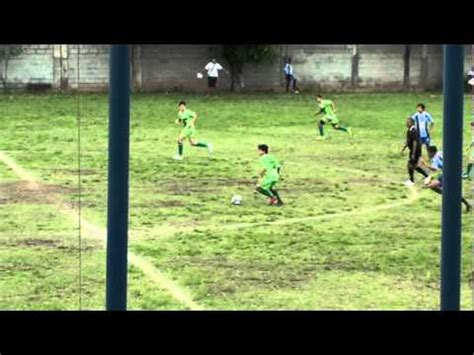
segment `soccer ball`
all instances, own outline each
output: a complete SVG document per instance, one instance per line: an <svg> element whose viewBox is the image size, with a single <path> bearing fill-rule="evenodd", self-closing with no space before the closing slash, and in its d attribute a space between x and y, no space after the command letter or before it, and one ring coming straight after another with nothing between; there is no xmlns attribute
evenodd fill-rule
<svg viewBox="0 0 474 355"><path fill-rule="evenodd" d="M242 201L242 197L239 195L234 195L231 199L231 203L234 205L241 205Z"/></svg>
<svg viewBox="0 0 474 355"><path fill-rule="evenodd" d="M202 73L197 73L197 77L198 79L202 79L203 77Z"/></svg>

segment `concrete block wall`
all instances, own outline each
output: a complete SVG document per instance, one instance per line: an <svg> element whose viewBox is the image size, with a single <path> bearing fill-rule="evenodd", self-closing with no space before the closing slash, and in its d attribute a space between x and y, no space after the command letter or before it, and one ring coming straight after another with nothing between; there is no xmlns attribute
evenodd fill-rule
<svg viewBox="0 0 474 355"><path fill-rule="evenodd" d="M351 81L351 50L346 45L288 45L284 54L291 57L295 73L299 87L306 88L322 88L343 89L349 85ZM283 70L282 65L279 70Z"/></svg>
<svg viewBox="0 0 474 355"><path fill-rule="evenodd" d="M79 80L79 89L84 90L106 90L108 86L109 76L109 57L110 45L80 45L78 49L78 45L70 45L68 48L68 58L69 74L68 76L70 88L74 89L78 88L78 78ZM79 78L77 74L78 52L79 54Z"/></svg>
<svg viewBox="0 0 474 355"><path fill-rule="evenodd" d="M270 63L244 65L244 76L246 88L250 90L267 90L282 91L284 87L283 66L286 56L292 56L296 76L302 89L352 90L357 89L380 90L403 89L404 65L404 45L359 45L359 77L358 88L351 87L352 50L350 45L331 45L293 44L280 46L280 56ZM206 91L206 80L198 80L195 75L208 61L210 57L216 57L221 64L227 66L220 53L220 45L141 45L135 64L139 66L141 91L162 91L177 90ZM78 88L77 77L77 45L27 45L24 52L20 57L12 59L9 66L9 82L11 87L20 88L32 83L51 84L53 88L74 89ZM109 70L108 65L110 45L80 45L80 90L107 90ZM428 66L427 89L442 89L442 47L438 45L428 45ZM422 60L421 45L411 45L410 68L410 88L420 88ZM227 90L230 85L230 77L224 74L220 81L220 89ZM470 44L466 48L466 73L472 64Z"/></svg>
<svg viewBox="0 0 474 355"><path fill-rule="evenodd" d="M203 69L208 60L215 52L215 46L211 45L142 45L141 50L142 82L142 90L205 90L205 80L198 80L196 76L197 72Z"/></svg>
<svg viewBox="0 0 474 355"><path fill-rule="evenodd" d="M9 61L8 72L8 80L10 88L20 88L25 86L28 84L47 84L52 83L54 79L53 68L53 45L29 45L24 47L24 51L20 56L13 58ZM4 69L1 65L0 72Z"/></svg>

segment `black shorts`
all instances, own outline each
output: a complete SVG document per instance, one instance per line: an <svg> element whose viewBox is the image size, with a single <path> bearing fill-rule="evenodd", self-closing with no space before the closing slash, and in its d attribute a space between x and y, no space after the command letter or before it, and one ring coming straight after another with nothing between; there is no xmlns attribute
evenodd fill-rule
<svg viewBox="0 0 474 355"><path fill-rule="evenodd" d="M213 88L215 88L217 83L217 79L219 78L215 77L208 77L208 87Z"/></svg>

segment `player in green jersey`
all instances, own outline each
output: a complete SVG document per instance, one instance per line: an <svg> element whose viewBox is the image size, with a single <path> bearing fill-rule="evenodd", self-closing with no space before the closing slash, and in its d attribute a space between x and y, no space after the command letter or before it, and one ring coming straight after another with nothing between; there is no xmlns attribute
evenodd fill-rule
<svg viewBox="0 0 474 355"><path fill-rule="evenodd" d="M469 154L470 154L470 160L468 164L465 172L462 176L463 179L470 179L471 181L472 177L473 173L472 174L473 169L474 157L474 138L466 148L466 153Z"/></svg>
<svg viewBox="0 0 474 355"><path fill-rule="evenodd" d="M342 125L336 115L336 110L337 112L336 106L333 101L323 99L322 95L317 94L316 98L320 111L316 113L316 117L317 116L322 113L324 113L324 115L319 121L318 125L320 136L316 139L321 140L325 140L326 138L324 135L324 124L330 123L334 129L342 131L347 132L352 139L353 135L351 127L346 127Z"/></svg>
<svg viewBox="0 0 474 355"><path fill-rule="evenodd" d="M214 149L210 143L202 142L197 142L195 139L195 125L198 117L196 113L186 108L186 101L180 101L178 105L178 117L175 122L178 125L182 124L184 126L179 135L177 139L178 145L178 153L173 159L179 160L183 160L183 142L187 137L191 146L207 148L210 155Z"/></svg>
<svg viewBox="0 0 474 355"><path fill-rule="evenodd" d="M264 144L259 144L257 150L260 157L259 162L263 169L260 171L256 189L255 191L269 197L268 203L271 205L283 205L283 202L275 188L278 181L281 167L281 165L272 155L268 154L269 147Z"/></svg>

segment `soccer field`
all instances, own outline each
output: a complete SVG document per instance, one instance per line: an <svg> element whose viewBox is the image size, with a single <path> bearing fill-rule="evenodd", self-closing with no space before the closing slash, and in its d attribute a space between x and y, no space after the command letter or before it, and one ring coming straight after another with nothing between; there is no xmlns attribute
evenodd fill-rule
<svg viewBox="0 0 474 355"><path fill-rule="evenodd" d="M434 143L440 146L442 134L442 96L423 93L359 93L325 95L336 102L340 121L354 128L354 143L346 135L326 125L327 141L316 141L315 99L312 95L261 94L207 98L200 95L158 94L137 94L132 97L130 183L130 238L129 309L439 309L441 196L423 188L420 174L414 188L405 187L407 158L399 153L405 138L405 118L413 112L417 103L424 102L435 120ZM81 249L82 309L104 309L105 286L105 238L107 190L107 169L108 103L106 94L80 94L82 147L82 239L78 238L77 103L75 95L47 94L31 95L19 94L12 96L0 95L0 180L0 309L77 309L79 305L79 253ZM278 187L285 206L266 206L266 198L253 193L258 168L256 146L261 143L269 144L270 150L283 164L282 177ZM171 160L177 149L176 137L181 128L174 124L178 101L185 98L188 108L198 113L197 138L213 143L215 152L210 159L205 149L191 147L185 142L183 162ZM472 215L463 213L462 309L472 309ZM465 147L470 140L470 97L465 96ZM229 201L234 193L243 196L242 206L232 206ZM470 200L471 186L466 181L463 192Z"/></svg>

